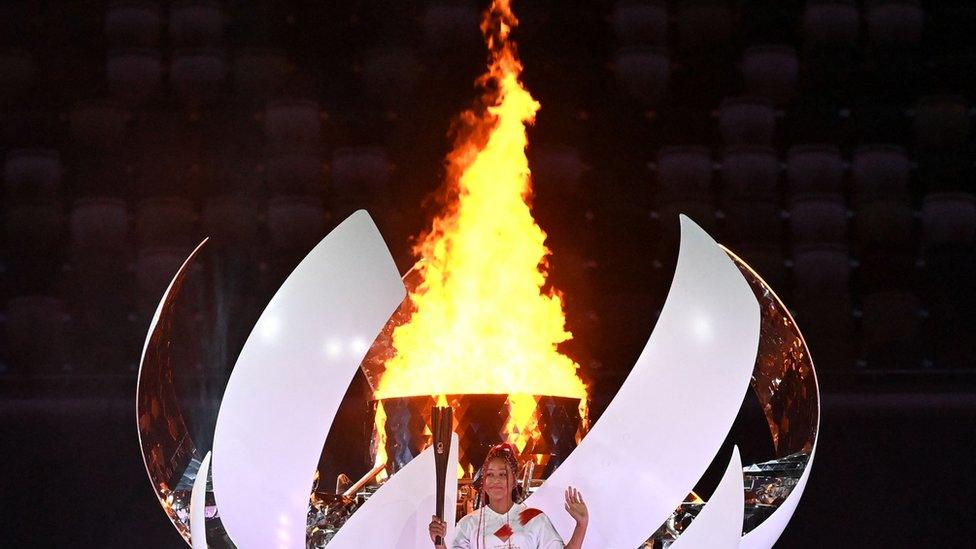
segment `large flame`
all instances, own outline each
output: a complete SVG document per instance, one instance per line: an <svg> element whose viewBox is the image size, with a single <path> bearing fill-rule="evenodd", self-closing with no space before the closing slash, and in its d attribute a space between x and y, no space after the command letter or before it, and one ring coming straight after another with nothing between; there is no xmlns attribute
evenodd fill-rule
<svg viewBox="0 0 976 549"><path fill-rule="evenodd" d="M536 224L530 212L531 184L526 150L527 144L526 125L533 123L539 105L519 80L522 68L508 34L517 23L508 0L494 0L481 25L490 53L488 71L477 80L485 90L479 104L461 115L454 148L447 158L446 205L414 249L422 282L410 293L411 319L394 330L392 338L395 355L387 361L376 393L377 398L424 395L489 393L511 395L510 441L522 446L535 406L533 395L549 395L579 398L586 405L586 387L577 374L578 365L556 348L573 336L566 330L561 296L555 289L545 289L548 251L543 230Z"/></svg>

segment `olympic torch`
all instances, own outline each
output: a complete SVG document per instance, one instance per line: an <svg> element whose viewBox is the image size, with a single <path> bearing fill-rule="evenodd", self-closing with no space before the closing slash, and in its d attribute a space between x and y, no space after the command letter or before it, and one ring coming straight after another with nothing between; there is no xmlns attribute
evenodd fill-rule
<svg viewBox="0 0 976 549"><path fill-rule="evenodd" d="M434 449L436 481L436 515L440 520L444 520L444 499L446 478L451 439L453 428L453 409L449 406L433 406L431 413L431 418ZM440 545L442 541L439 535L435 540L435 545Z"/></svg>

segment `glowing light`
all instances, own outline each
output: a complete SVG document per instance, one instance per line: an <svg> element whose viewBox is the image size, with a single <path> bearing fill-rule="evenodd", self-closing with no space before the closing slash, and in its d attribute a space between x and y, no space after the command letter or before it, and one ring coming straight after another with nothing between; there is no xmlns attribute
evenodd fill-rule
<svg viewBox="0 0 976 549"><path fill-rule="evenodd" d="M702 316L696 316L693 320L693 327L692 332L701 340L710 340L713 336L713 329L712 324L709 318Z"/></svg>
<svg viewBox="0 0 976 549"><path fill-rule="evenodd" d="M548 251L543 230L535 223L530 210L531 184L527 156L526 125L533 123L539 105L519 80L522 68L509 34L518 23L508 0L496 0L483 18L482 27L490 53L488 70L477 82L486 90L477 106L461 114L455 145L447 160L446 202L430 228L413 249L419 260L415 267L423 280L410 295L411 319L393 331L394 356L388 360L377 390L377 398L447 394L510 394L509 440L521 449L525 443L535 407L534 394L579 398L585 407L586 387L577 374L578 364L558 351L558 345L573 337L566 329L562 297L556 289L546 289Z"/></svg>
<svg viewBox="0 0 976 549"><path fill-rule="evenodd" d="M349 345L350 351L355 355L361 355L365 353L369 348L369 344L363 337L357 337L352 339Z"/></svg>
<svg viewBox="0 0 976 549"><path fill-rule="evenodd" d="M333 338L328 341L325 345L325 351L326 355L330 358L335 358L339 357L342 353L343 348L342 343L340 340Z"/></svg>
<svg viewBox="0 0 976 549"><path fill-rule="evenodd" d="M260 334L263 339L268 342L272 342L276 340L282 328L280 319L276 317L270 317L267 322L261 324Z"/></svg>

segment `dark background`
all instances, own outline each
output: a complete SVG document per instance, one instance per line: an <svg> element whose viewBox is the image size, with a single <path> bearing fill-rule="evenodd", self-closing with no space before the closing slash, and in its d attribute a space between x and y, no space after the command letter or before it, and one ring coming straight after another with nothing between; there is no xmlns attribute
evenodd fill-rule
<svg viewBox="0 0 976 549"><path fill-rule="evenodd" d="M976 289L973 118L976 6L967 1L891 1L515 2L525 83L543 107L530 134L535 217L550 236L552 283L564 292L574 342L567 346L592 388L596 415L612 397L644 343L668 289L675 255L678 211L686 213L758 269L791 308L810 343L824 397L821 436L810 484L780 547L971 545L976 381L972 312ZM206 234L221 251L221 302L209 313L228 321L208 336L210 354L199 366L214 402L240 343L271 293L313 244L356 208L369 209L404 272L411 264L410 243L437 210L425 199L441 183L450 123L479 93L472 85L486 59L477 28L479 3L85 2L4 2L0 7L0 147L4 163L0 300L3 304L0 356L0 439L3 448L0 520L10 546L179 547L181 542L154 499L139 456L134 413L135 378L142 341L158 297L190 249ZM361 378L351 387L341 420L353 431L368 391Z"/></svg>

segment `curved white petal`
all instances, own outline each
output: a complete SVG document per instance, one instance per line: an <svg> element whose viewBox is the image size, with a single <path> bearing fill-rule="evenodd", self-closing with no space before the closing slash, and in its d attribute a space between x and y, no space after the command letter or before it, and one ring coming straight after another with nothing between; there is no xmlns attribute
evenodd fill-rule
<svg viewBox="0 0 976 549"><path fill-rule="evenodd" d="M692 549L706 547L713 549L734 549L739 547L743 529L744 507L743 470L739 451L737 445L733 450L728 467L712 496L688 527L670 547L674 549Z"/></svg>
<svg viewBox="0 0 976 549"><path fill-rule="evenodd" d="M373 222L365 211L358 211L327 235L294 270L271 300L246 341L227 385L216 423L213 448L213 482L216 501L226 532L240 549L305 548L307 510L314 472L339 404L371 342L406 295L393 260Z"/></svg>
<svg viewBox="0 0 976 549"><path fill-rule="evenodd" d="M582 489L591 513L586 547L631 549L642 544L688 494L718 451L737 414L749 383L757 353L760 324L760 308L750 287L728 255L696 224L681 216L681 245L671 289L653 334L619 392L581 444L526 503L546 511L565 540L575 525L562 508L563 490L570 484Z"/></svg>
<svg viewBox="0 0 976 549"><path fill-rule="evenodd" d="M212 453L208 452L202 461L193 484L190 505L190 525L192 549L207 549L206 526L206 516L205 518L207 480L209 475L211 458Z"/></svg>
<svg viewBox="0 0 976 549"><path fill-rule="evenodd" d="M435 461L432 447L428 447L394 475L352 515L328 544L329 549L389 548L426 548L432 546L427 527L436 509ZM446 483L444 499L445 519L448 524L446 544L450 545L454 527L454 514L457 498L457 482L451 482L450 475L458 469L458 436L453 433L448 464L449 482Z"/></svg>

